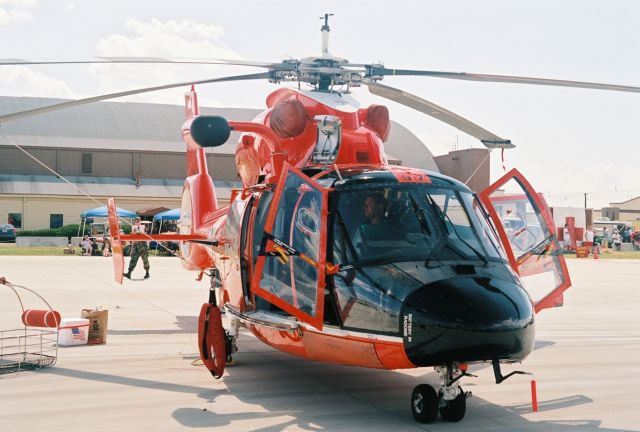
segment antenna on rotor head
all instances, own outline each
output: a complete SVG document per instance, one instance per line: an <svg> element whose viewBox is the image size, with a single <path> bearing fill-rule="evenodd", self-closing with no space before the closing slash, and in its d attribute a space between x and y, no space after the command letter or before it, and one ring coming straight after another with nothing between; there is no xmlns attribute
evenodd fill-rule
<svg viewBox="0 0 640 432"><path fill-rule="evenodd" d="M320 17L321 20L324 19L324 24L321 28L322 38L322 57L329 57L331 56L328 50L330 28L328 24L329 17L335 15L327 13L322 17Z"/></svg>

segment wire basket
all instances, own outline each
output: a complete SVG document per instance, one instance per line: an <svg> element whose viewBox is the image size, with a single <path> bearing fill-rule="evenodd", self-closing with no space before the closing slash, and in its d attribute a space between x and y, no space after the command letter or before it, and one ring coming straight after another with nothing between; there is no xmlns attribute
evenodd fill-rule
<svg viewBox="0 0 640 432"><path fill-rule="evenodd" d="M43 330L24 327L26 328L0 331L0 375L17 372L24 370L32 370L44 367L51 367L56 363L57 357L57 350L58 330Z"/></svg>
<svg viewBox="0 0 640 432"><path fill-rule="evenodd" d="M59 323L56 318L56 328L36 328L25 325L21 328L5 330L0 330L0 375L54 366L57 360L58 348ZM36 296L53 312L52 308L44 298L34 291L28 288L10 283L4 278L0 278L0 286L4 286L12 290L17 297L23 313L25 312L24 302L19 290L28 291Z"/></svg>

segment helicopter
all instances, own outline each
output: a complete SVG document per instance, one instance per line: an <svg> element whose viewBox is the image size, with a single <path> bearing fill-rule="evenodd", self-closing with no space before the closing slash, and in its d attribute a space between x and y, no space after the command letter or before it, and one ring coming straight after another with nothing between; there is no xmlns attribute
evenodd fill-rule
<svg viewBox="0 0 640 432"><path fill-rule="evenodd" d="M185 120L181 132L186 144L187 176L183 188L179 232L158 238L145 234L120 234L114 199L108 201L115 280L122 284L124 267L122 242L151 240L179 241L182 267L209 279L209 298L201 307L198 323L198 343L202 361L215 378L221 378L237 347L238 330L242 325L264 343L286 353L317 361L381 369L435 368L441 382L438 389L424 383L414 387L409 404L416 421L431 424L439 415L446 421L457 422L464 418L469 394L461 386L461 378L473 376L468 367L476 363L490 363L497 383L524 371L502 372L501 365L523 361L532 351L535 338L535 314L546 308L561 306L571 281L547 204L518 170L511 170L482 192L474 193L464 183L435 172L390 164L383 148L391 127L389 111L383 104L361 108L350 90L365 85L371 93L415 109L455 127L480 140L487 148L504 150L515 147L513 143L428 100L380 83L385 76L421 76L465 80L559 86L631 92L640 92L639 87L549 79L386 68L383 64L352 63L329 53L329 14L323 15L321 55L278 62L214 60L205 63L260 67L267 72L164 85L86 98L1 116L0 123L102 100L177 87L192 86L185 96ZM283 87L267 96L267 109L249 123L200 114L195 85L257 79L298 83L297 88ZM236 167L243 187L233 191L228 206L219 206L214 185L207 169L205 149L225 144L233 130L242 133L236 148ZM90 63L181 63L162 59L109 58ZM231 324L226 330L221 322L223 309ZM39 64L25 61L5 62L1 64ZM313 90L301 90L300 83L309 84Z"/></svg>

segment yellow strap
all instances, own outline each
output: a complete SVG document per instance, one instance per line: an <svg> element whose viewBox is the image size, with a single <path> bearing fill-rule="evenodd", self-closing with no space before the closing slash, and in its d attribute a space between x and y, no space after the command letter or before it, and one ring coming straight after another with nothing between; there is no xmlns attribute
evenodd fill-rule
<svg viewBox="0 0 640 432"><path fill-rule="evenodd" d="M273 248L278 254L277 258L283 265L289 262L289 258L283 248L278 245L274 243Z"/></svg>

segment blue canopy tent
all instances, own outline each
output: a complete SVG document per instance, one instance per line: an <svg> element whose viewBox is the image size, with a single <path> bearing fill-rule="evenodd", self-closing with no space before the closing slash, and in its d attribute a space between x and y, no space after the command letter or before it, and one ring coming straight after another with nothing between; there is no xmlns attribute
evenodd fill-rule
<svg viewBox="0 0 640 432"><path fill-rule="evenodd" d="M108 217L108 210L106 206L103 206L88 210L87 210L81 214L81 218L104 217ZM118 207L116 212L119 217L127 218L131 219L139 216L134 212L122 209Z"/></svg>
<svg viewBox="0 0 640 432"><path fill-rule="evenodd" d="M159 225L157 227L158 233L162 233L162 226L164 221L176 221L180 219L181 208L176 208L159 213L153 216L153 222L159 221Z"/></svg>
<svg viewBox="0 0 640 432"><path fill-rule="evenodd" d="M106 206L101 206L96 208L95 208L84 211L81 215L81 226L79 226L78 235L79 237L82 230L82 236L84 236L87 218L97 218L99 217L104 218L108 217L108 210ZM131 219L136 218L139 216L134 212L119 208L118 207L116 212L119 217L124 218Z"/></svg>
<svg viewBox="0 0 640 432"><path fill-rule="evenodd" d="M157 214L153 217L153 221L178 220L180 219L180 208L175 208L177 209L168 210Z"/></svg>
<svg viewBox="0 0 640 432"><path fill-rule="evenodd" d="M180 219L181 209L177 208L162 212L157 214L153 216L154 227L152 230L153 233L157 227L157 234L162 233L162 226L165 221L176 221ZM164 249L168 251L172 251L177 250L177 242L163 242L165 246ZM157 249L161 251L158 246L158 244L155 240L150 243L150 249ZM175 231L175 226L173 229L169 227L169 231ZM156 228L155 221L159 223Z"/></svg>

